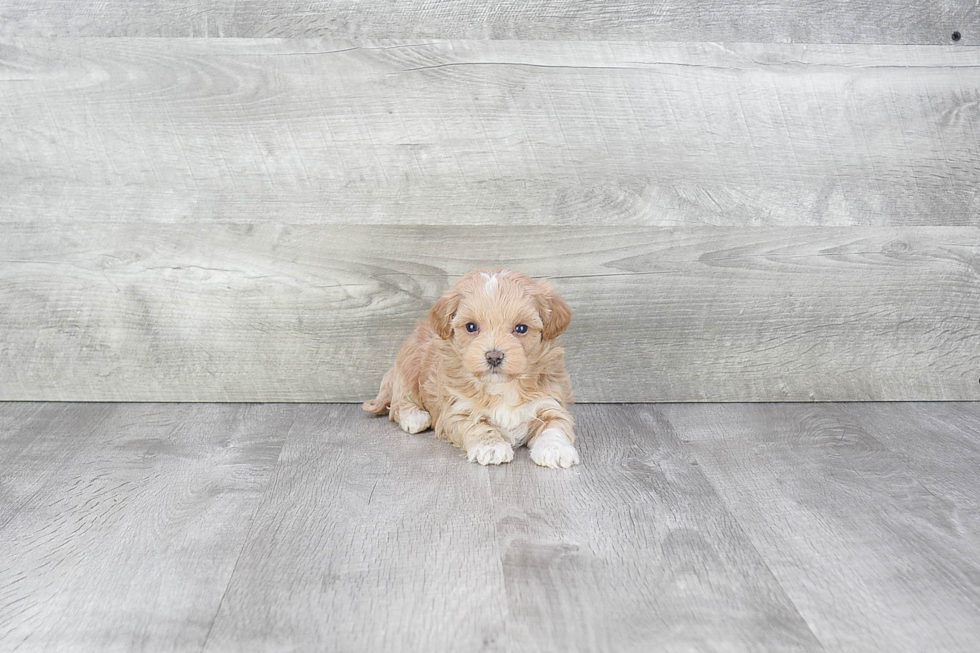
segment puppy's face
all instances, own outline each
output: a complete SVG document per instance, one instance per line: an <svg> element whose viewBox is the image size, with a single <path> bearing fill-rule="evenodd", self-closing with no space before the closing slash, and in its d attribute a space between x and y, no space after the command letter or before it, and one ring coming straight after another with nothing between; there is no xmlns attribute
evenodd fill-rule
<svg viewBox="0 0 980 653"><path fill-rule="evenodd" d="M565 331L572 316L568 306L547 282L536 283L526 275L510 270L478 270L465 276L434 305L430 313L430 322L443 339L452 339L454 349L466 371L484 382L492 383L509 381L528 373L549 342Z"/></svg>

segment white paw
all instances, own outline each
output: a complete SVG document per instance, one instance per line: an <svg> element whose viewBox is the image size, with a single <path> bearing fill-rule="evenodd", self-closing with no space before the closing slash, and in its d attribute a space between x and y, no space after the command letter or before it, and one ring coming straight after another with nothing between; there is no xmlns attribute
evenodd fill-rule
<svg viewBox="0 0 980 653"><path fill-rule="evenodd" d="M498 442L496 443L475 445L467 451L468 460L471 462L477 462L482 465L496 465L513 461L514 453L513 448L505 442Z"/></svg>
<svg viewBox="0 0 980 653"><path fill-rule="evenodd" d="M555 429L546 429L534 443L530 451L531 460L541 466L552 468L567 468L580 463L579 455L577 451L564 434Z"/></svg>
<svg viewBox="0 0 980 653"><path fill-rule="evenodd" d="M408 409L400 413L398 421L402 429L408 433L415 434L423 431L427 429L431 426L431 417L428 411L417 409Z"/></svg>

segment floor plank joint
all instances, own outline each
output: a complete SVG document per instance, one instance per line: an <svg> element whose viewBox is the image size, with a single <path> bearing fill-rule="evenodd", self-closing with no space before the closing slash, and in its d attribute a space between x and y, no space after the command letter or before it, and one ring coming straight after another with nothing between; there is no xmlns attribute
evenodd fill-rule
<svg viewBox="0 0 980 653"><path fill-rule="evenodd" d="M427 435L407 436L387 420L368 417L354 404L73 404L0 402L0 650L185 650L666 651L972 651L980 632L980 431L980 403L755 404L639 404L574 406L583 464L568 471L537 468L522 449L508 466L485 468L467 462L463 453Z"/></svg>

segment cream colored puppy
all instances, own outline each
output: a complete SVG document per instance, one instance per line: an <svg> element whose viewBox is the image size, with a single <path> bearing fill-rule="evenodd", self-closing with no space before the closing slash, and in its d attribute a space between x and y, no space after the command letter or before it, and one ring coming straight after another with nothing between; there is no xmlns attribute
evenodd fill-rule
<svg viewBox="0 0 980 653"><path fill-rule="evenodd" d="M573 400L569 379L564 366L564 352L557 339L571 323L571 310L550 284L511 270L485 269L467 273L431 307L429 321L421 321L399 352L394 367L385 374L377 399L363 403L364 410L381 416L386 413L408 433L417 433L433 427L437 436L465 450L470 461L485 465L511 462L515 447L527 444L532 461L545 467L564 468L580 463L574 445L573 419L567 407Z"/></svg>

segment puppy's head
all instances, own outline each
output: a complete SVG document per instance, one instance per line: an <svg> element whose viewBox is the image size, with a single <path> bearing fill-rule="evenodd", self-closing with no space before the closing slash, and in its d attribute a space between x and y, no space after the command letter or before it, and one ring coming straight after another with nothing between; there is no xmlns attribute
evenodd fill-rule
<svg viewBox="0 0 980 653"><path fill-rule="evenodd" d="M538 359L549 347L552 341L566 330L571 320L571 312L567 304L547 281L535 282L525 275L511 270L487 269L471 272L462 278L434 304L430 312L430 323L443 340L450 340L464 368L472 375L486 382L506 382L528 373Z"/></svg>

